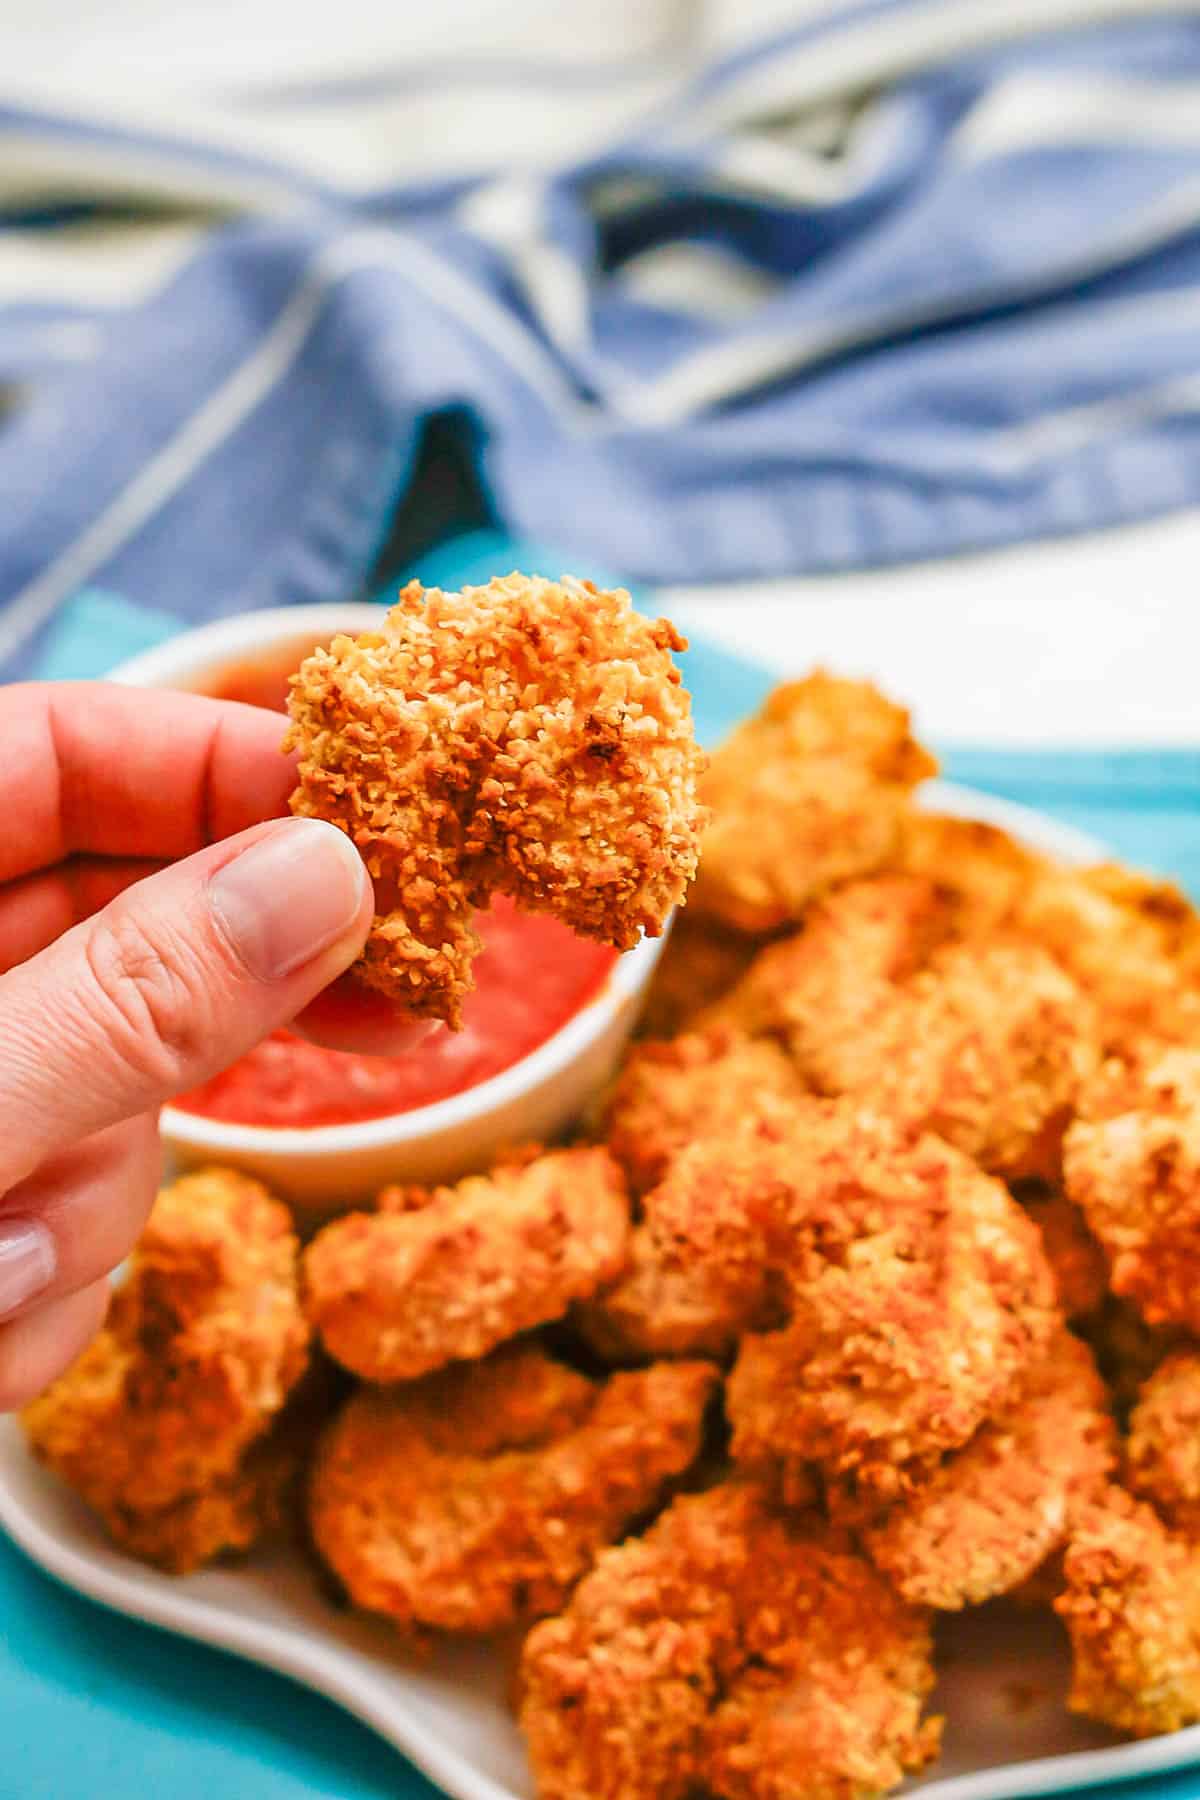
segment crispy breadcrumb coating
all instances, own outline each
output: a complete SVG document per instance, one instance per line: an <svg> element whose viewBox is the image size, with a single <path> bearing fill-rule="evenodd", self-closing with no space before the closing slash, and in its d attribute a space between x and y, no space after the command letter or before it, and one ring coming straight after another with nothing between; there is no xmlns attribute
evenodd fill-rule
<svg viewBox="0 0 1200 1800"><path fill-rule="evenodd" d="M1054 1604L1067 1627L1073 1651L1073 1681L1068 1703L1072 1710L1140 1738L1175 1731L1200 1719L1200 1557L1184 1540L1171 1536L1151 1508L1114 1487L1078 1521L1064 1559L1065 1589Z"/></svg>
<svg viewBox="0 0 1200 1800"><path fill-rule="evenodd" d="M700 1138L677 1153L663 1179L644 1199L642 1220L633 1230L628 1267L612 1286L576 1311L576 1323L597 1353L614 1362L677 1355L726 1355L743 1329L770 1324L779 1310L775 1262L768 1250L770 1219L791 1209L794 1197L795 1132L778 1137L752 1120L747 1126Z"/></svg>
<svg viewBox="0 0 1200 1800"><path fill-rule="evenodd" d="M906 814L895 863L896 869L937 885L950 909L955 936L990 936L997 930L1011 925L1025 892L1036 875L1047 866L1046 860L1012 838L1007 832L984 822L912 809Z"/></svg>
<svg viewBox="0 0 1200 1800"><path fill-rule="evenodd" d="M756 716L738 728L714 756L700 790L713 816L704 840L703 863L693 896L696 909L744 932L769 932L801 916L809 901L831 886L877 869L894 853L912 788L937 770L935 760L911 738L909 715L866 684L840 680L820 672L776 689Z"/></svg>
<svg viewBox="0 0 1200 1800"><path fill-rule="evenodd" d="M1004 1187L951 1147L927 1136L911 1147L880 1155L871 1169L856 1156L845 1170L842 1207L854 1224L853 1236L836 1224L816 1255L790 1267L790 1322L777 1332L745 1336L726 1392L735 1459L758 1472L813 1463L867 1505L884 1505L904 1495L946 1451L959 1447L1010 1397L1057 1327L1053 1277L1036 1229Z"/></svg>
<svg viewBox="0 0 1200 1800"><path fill-rule="evenodd" d="M1084 1114L1066 1135L1065 1177L1068 1194L1080 1206L1110 1262L1112 1291L1132 1299L1150 1324L1175 1323L1200 1333L1200 1050L1166 1048L1158 1055L1143 1054L1129 1066L1105 1067L1092 1094L1084 1096Z"/></svg>
<svg viewBox="0 0 1200 1800"><path fill-rule="evenodd" d="M1132 1035L1150 1033L1179 1042L1200 1038L1200 916L1175 885L1110 863L1070 869L1019 844L1001 830L978 822L911 812L906 821L897 866L938 882L953 906L956 936L990 936L999 929L1039 944L1058 961L1093 1001L1107 1047L1121 1050Z"/></svg>
<svg viewBox="0 0 1200 1800"><path fill-rule="evenodd" d="M403 1190L381 1196L381 1211L346 1215L322 1229L304 1255L305 1309L331 1356L364 1379L383 1383L416 1378L454 1360L477 1358L522 1331L564 1315L572 1301L592 1294L624 1267L629 1236L629 1202L621 1169L606 1149L585 1146L551 1151L424 1194Z"/></svg>
<svg viewBox="0 0 1200 1800"><path fill-rule="evenodd" d="M1095 1071L1099 1052L1097 1027L1086 998L1044 949L1014 939L943 943L950 922L944 898L928 881L915 875L888 875L849 884L813 908L802 931L761 951L743 978L698 1021L780 1038L808 1083L823 1094L852 1094L914 1128L932 1129L997 1173L1013 1178L1057 1173L1062 1138L1082 1085Z"/></svg>
<svg viewBox="0 0 1200 1800"><path fill-rule="evenodd" d="M264 1433L305 1369L308 1333L297 1294L297 1243L287 1210L254 1181L231 1171L212 1169L184 1177L161 1192L100 1335L68 1371L21 1415L32 1449L99 1514L114 1540L173 1569L193 1566L223 1536L236 1544L246 1541L257 1500L258 1461L251 1467L247 1454ZM222 1526L218 1513L235 1519Z"/></svg>
<svg viewBox="0 0 1200 1800"><path fill-rule="evenodd" d="M1168 1526L1195 1541L1200 1539L1200 1351L1186 1348L1167 1357L1146 1381L1131 1415L1126 1450L1126 1483L1139 1497L1152 1503Z"/></svg>
<svg viewBox="0 0 1200 1800"><path fill-rule="evenodd" d="M1107 1407L1107 1393L1086 1347L1062 1328L1007 1404L880 1522L863 1530L863 1543L875 1563L908 1602L953 1611L1011 1591L1024 1582L1061 1546L1080 1505L1103 1491L1116 1463L1116 1431Z"/></svg>
<svg viewBox="0 0 1200 1800"><path fill-rule="evenodd" d="M853 1035L836 1029L819 1049L811 1047L806 1065L811 1079L825 1092L858 1094L879 1110L916 1128L934 1131L992 1172L1011 1178L1038 1176L1053 1179L1060 1169L1062 1138L1081 1089L1099 1061L1094 1022L1084 996L1043 950L1019 943L971 943L946 945Z"/></svg>
<svg viewBox="0 0 1200 1800"><path fill-rule="evenodd" d="M754 939L727 929L689 907L677 914L649 986L636 1032L641 1036L665 1039L690 1029L700 1011L716 1002L744 974L758 947Z"/></svg>
<svg viewBox="0 0 1200 1800"><path fill-rule="evenodd" d="M1016 922L1020 930L1051 952L1094 1002L1106 1046L1119 1051L1135 1036L1144 1034L1187 1043L1200 1039L1200 986L1196 964L1200 927L1195 910L1176 886L1109 863L1068 871L1049 864L1025 892Z"/></svg>
<svg viewBox="0 0 1200 1800"><path fill-rule="evenodd" d="M863 1559L825 1528L776 1514L758 1490L733 1484L677 1500L646 1536L603 1553L562 1614L534 1627L522 1661L521 1723L528 1738L539 1800L682 1800L701 1792L721 1800L864 1800L887 1791L935 1755L941 1722L920 1717L933 1677L928 1617L905 1606Z"/></svg>
<svg viewBox="0 0 1200 1800"><path fill-rule="evenodd" d="M681 1150L698 1139L729 1134L757 1117L787 1116L807 1091L793 1064L779 1046L765 1039L755 1040L719 1027L663 1042L649 1041L630 1052L606 1108L606 1129L609 1148L626 1169L636 1193L644 1193L660 1182Z"/></svg>
<svg viewBox="0 0 1200 1800"><path fill-rule="evenodd" d="M174 1574L188 1574L223 1554L245 1552L267 1540L298 1536L302 1509L302 1480L314 1442L332 1409L341 1384L331 1378L332 1368L318 1360L297 1384L264 1436L254 1440L231 1474L163 1508L143 1513L122 1513L119 1544L132 1555Z"/></svg>
<svg viewBox="0 0 1200 1800"><path fill-rule="evenodd" d="M802 1073L820 1076L829 1045L854 1040L891 998L892 985L919 969L946 930L947 917L937 889L924 879L902 875L884 875L851 882L810 907L800 931L762 949L741 979L698 1018L699 1025L721 1025L755 1035L769 1034L782 1040Z"/></svg>
<svg viewBox="0 0 1200 1800"><path fill-rule="evenodd" d="M699 1455L705 1411L718 1382L711 1364L675 1363L613 1376L601 1385L555 1363L534 1347L508 1346L483 1364L456 1366L408 1387L363 1389L350 1400L318 1448L310 1490L310 1521L315 1544L357 1605L388 1616L399 1626L472 1634L492 1631L557 1608L600 1550L656 1504Z"/></svg>
<svg viewBox="0 0 1200 1800"><path fill-rule="evenodd" d="M1059 1306L1068 1322L1089 1319L1102 1310L1107 1292L1108 1270L1103 1251L1089 1229L1081 1209L1057 1190L1039 1183L1022 1185L1015 1195L1039 1228L1044 1248L1054 1274Z"/></svg>
<svg viewBox="0 0 1200 1800"><path fill-rule="evenodd" d="M689 702L671 653L686 646L669 622L642 619L624 591L600 592L592 583L513 575L454 595L410 584L379 629L312 652L293 681L286 749L299 751L299 784L292 798L292 811L333 821L354 840L375 883L376 918L359 966L362 979L415 1014L459 1023L478 943L470 918L492 893L505 892L524 907L553 914L582 935L629 950L643 933L658 935L694 876L705 815L695 790L703 759L694 742Z"/></svg>

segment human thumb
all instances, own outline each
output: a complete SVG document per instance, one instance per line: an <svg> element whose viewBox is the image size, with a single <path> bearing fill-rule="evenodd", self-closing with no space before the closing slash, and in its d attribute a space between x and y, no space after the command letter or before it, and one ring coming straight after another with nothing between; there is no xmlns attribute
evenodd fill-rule
<svg viewBox="0 0 1200 1800"><path fill-rule="evenodd" d="M299 1011L354 960L366 936L372 915L371 887L361 860L345 835L321 821L297 818L272 821L211 847L139 883L39 954L0 977L0 1190L24 1178L50 1153L90 1133L151 1109L212 1075Z"/></svg>

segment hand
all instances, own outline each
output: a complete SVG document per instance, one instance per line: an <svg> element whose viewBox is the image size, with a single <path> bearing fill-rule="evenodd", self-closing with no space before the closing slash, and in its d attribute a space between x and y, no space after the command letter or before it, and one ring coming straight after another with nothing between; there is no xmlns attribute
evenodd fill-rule
<svg viewBox="0 0 1200 1800"><path fill-rule="evenodd" d="M316 820L283 818L294 772L279 752L282 722L270 713L195 696L88 684L18 686L0 692L0 753L10 786L0 844L0 1411L22 1405L72 1362L104 1318L110 1272L133 1247L160 1179L156 1109L222 1068L279 1025L290 1022L342 1047L398 1050L426 1035L382 1004L336 989L297 1018L357 956L372 919L371 886L361 860L343 833Z"/></svg>

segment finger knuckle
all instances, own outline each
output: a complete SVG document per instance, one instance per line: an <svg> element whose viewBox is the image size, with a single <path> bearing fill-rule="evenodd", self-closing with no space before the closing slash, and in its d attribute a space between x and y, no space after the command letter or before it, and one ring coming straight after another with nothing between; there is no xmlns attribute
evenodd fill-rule
<svg viewBox="0 0 1200 1800"><path fill-rule="evenodd" d="M87 937L86 957L91 977L91 999L111 1050L130 1067L159 1085L169 1086L191 1066L203 1042L209 1008L203 971L185 943L174 941L127 909L119 909L98 921Z"/></svg>

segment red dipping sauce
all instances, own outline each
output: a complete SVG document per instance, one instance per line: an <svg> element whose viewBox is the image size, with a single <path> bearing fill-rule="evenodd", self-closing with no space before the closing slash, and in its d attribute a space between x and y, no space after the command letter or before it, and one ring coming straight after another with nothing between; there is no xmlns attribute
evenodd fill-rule
<svg viewBox="0 0 1200 1800"><path fill-rule="evenodd" d="M309 1128L360 1121L410 1111L462 1092L502 1072L546 1041L602 989L618 954L610 948L581 939L552 917L518 912L510 901L499 897L476 922L484 947L474 964L476 990L466 998L462 1031L438 1030L414 1051L395 1058L328 1051L280 1029L221 1074L173 1102L181 1109L226 1122L278 1128ZM248 663L205 683L205 690L219 697L281 710L286 698L287 672Z"/></svg>

